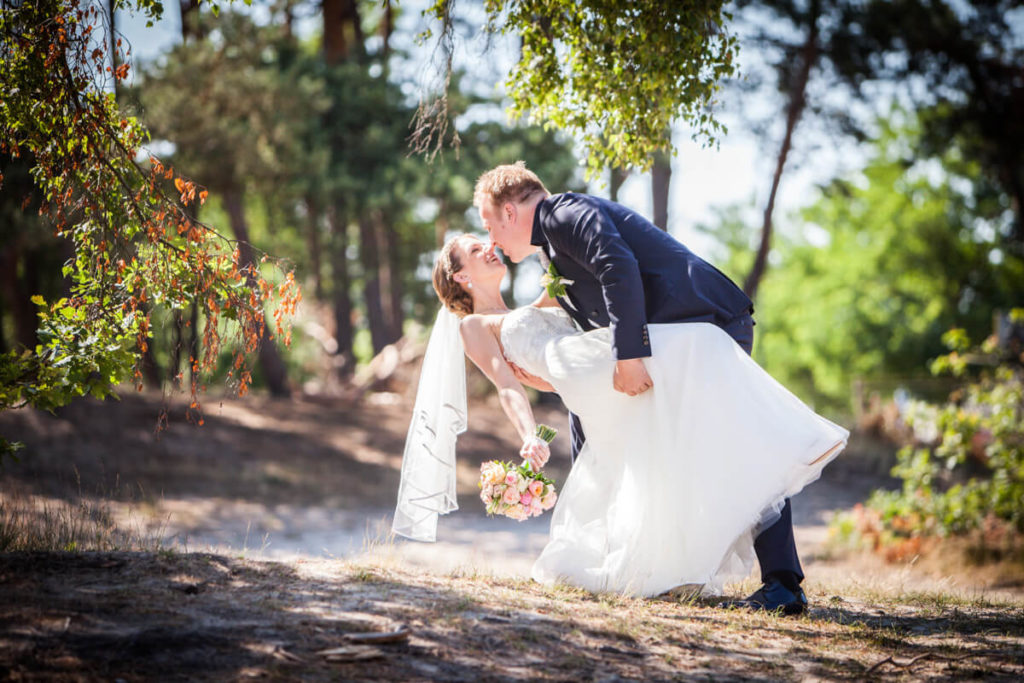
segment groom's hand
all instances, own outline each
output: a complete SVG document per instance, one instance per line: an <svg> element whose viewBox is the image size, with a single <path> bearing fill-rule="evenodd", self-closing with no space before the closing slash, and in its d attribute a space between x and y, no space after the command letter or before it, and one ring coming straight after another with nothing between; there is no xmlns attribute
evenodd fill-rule
<svg viewBox="0 0 1024 683"><path fill-rule="evenodd" d="M639 395L652 387L653 383L641 359L636 359L617 360L613 378L613 386L618 391L633 396Z"/></svg>
<svg viewBox="0 0 1024 683"><path fill-rule="evenodd" d="M506 360L516 379L521 383L540 391L551 392L556 392L555 388L550 384L538 376L532 375L513 363Z"/></svg>

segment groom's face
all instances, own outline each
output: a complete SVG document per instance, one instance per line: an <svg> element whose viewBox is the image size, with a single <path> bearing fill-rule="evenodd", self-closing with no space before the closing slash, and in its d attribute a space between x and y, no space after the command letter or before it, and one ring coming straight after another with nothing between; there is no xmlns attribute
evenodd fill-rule
<svg viewBox="0 0 1024 683"><path fill-rule="evenodd" d="M529 242L530 229L523 229L519 207L510 202L500 207L489 201L483 203L479 209L481 220L490 237L492 243L502 251L511 261L518 263L535 251Z"/></svg>

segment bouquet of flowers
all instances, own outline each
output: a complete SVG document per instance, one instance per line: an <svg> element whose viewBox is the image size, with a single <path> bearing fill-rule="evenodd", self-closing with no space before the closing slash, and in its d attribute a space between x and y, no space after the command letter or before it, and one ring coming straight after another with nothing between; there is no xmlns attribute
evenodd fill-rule
<svg viewBox="0 0 1024 683"><path fill-rule="evenodd" d="M510 462L489 461L481 465L481 474L478 486L481 490L480 497L485 505L488 515L500 514L521 521L533 516L537 516L553 507L557 499L554 482L539 472L535 472L527 461L517 467ZM545 425L537 425L536 435L548 443L555 437L556 430Z"/></svg>

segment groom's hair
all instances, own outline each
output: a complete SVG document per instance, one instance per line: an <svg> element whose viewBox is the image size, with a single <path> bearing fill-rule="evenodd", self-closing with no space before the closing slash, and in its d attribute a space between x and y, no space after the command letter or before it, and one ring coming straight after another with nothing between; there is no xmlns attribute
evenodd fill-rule
<svg viewBox="0 0 1024 683"><path fill-rule="evenodd" d="M485 202L492 202L495 207L500 207L509 202L520 203L538 194L549 195L547 190L536 174L527 169L524 161L518 161L514 164L500 165L478 177L475 187L473 201L474 206L479 207L483 206Z"/></svg>

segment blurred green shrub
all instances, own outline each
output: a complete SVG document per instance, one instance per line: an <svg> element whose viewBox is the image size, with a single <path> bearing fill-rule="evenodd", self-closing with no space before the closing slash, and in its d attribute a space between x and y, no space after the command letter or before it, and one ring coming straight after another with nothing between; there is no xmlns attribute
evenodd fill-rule
<svg viewBox="0 0 1024 683"><path fill-rule="evenodd" d="M878 549L895 546L921 547L915 539L980 534L986 544L999 546L1024 532L1024 355L1019 348L1001 347L994 335L977 347L973 347L963 330L953 329L943 337L951 352L936 359L930 366L934 374L950 373L967 381L944 404L936 405L914 400L907 405L903 417L914 432L914 442L900 449L892 474L903 481L902 488L894 491L877 490L866 504L845 515L840 515L833 524L833 533L841 539L868 544ZM1009 317L1015 325L1024 324L1024 309L1015 309Z"/></svg>

